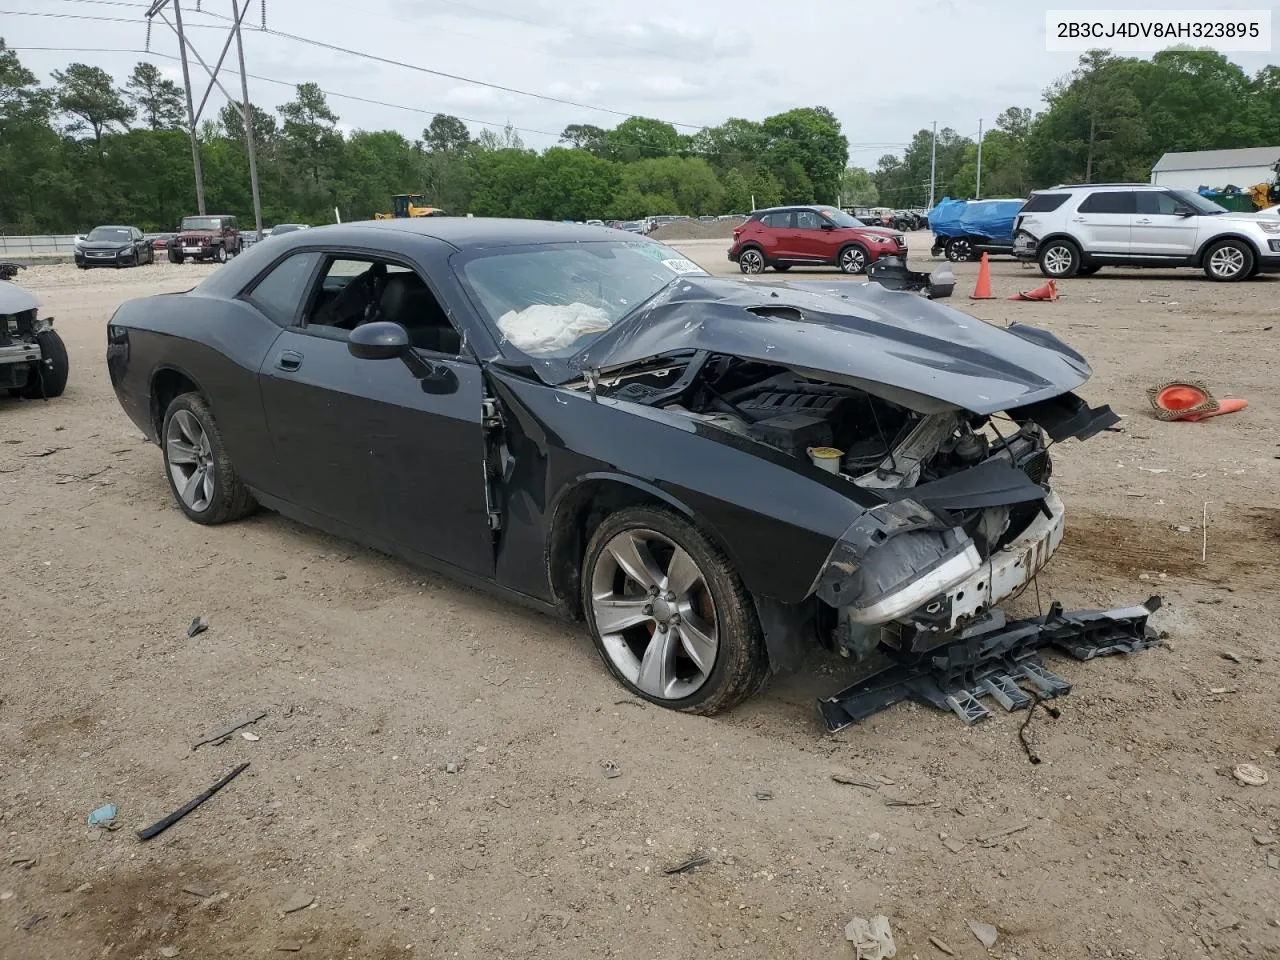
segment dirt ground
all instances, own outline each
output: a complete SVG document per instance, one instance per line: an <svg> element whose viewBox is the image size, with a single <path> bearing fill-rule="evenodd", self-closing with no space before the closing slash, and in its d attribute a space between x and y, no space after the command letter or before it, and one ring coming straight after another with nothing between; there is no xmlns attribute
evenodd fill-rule
<svg viewBox="0 0 1280 960"><path fill-rule="evenodd" d="M1082 393L1124 414L1123 431L1057 446L1055 482L1069 509L1067 541L1038 583L1041 604L1112 608L1161 594L1168 646L1126 659L1051 663L1076 685L1056 720L1039 713L1028 733L1044 763L1031 766L1017 738L1025 714L999 715L973 728L926 708L900 705L835 736L824 735L813 702L853 676L824 658L725 717L695 718L637 704L609 679L582 629L525 611L265 513L218 529L190 524L170 501L159 457L118 409L104 368L104 324L125 298L183 288L213 267L161 265L84 274L67 265L33 267L21 275L68 342L73 370L65 397L49 402L0 402L0 958L7 960L118 958L532 958L852 958L843 930L853 916L889 916L901 958L942 958L935 936L962 958L1259 958L1280 956L1280 784L1275 582L1280 551L1280 414L1273 400L1280 375L1280 279L1214 286L1196 272L1109 272L1063 283L1057 303L970 302L976 264L962 265L956 307L988 321L1025 320L1056 332L1090 358L1096 374ZM1247 411L1197 424L1157 422L1146 413L1145 386L1170 376L1202 376L1218 393L1249 398ZM148 843L134 835L245 761L252 766L195 813ZM244 737L191 751L199 736L254 709L268 712ZM997 296L1039 285L1039 273L1005 260L992 268ZM714 272L731 273L721 241L681 245ZM85 816L104 802L118 805L118 832L89 828ZM1270 772L1268 785L1242 786L1230 773L1242 761ZM965 921L995 924L1000 939L988 953ZM876 791L833 782L836 772L884 778ZM711 861L685 874L663 872L697 853ZM186 626L199 615L210 628L189 640ZM1031 590L1011 612L1035 611ZM793 270L787 278L837 275Z"/></svg>

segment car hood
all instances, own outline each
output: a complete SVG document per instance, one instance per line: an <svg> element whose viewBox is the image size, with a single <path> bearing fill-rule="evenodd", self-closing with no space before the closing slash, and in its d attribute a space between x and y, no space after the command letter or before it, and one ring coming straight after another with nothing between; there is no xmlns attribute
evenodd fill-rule
<svg viewBox="0 0 1280 960"><path fill-rule="evenodd" d="M177 235L181 238L186 239L210 239L220 235L220 231L205 229L184 229Z"/></svg>
<svg viewBox="0 0 1280 960"><path fill-rule="evenodd" d="M635 314L625 318L562 367L559 378L552 364L544 367L543 377L559 383L578 378L587 370L606 371L680 350L702 350L781 366L808 377L850 385L925 414L959 408L983 415L1019 407L1066 393L1088 380L1092 371L1083 357L1050 333L1017 323L1003 329L914 294L891 291L875 283L768 283L686 276L668 287Z"/></svg>
<svg viewBox="0 0 1280 960"><path fill-rule="evenodd" d="M39 307L39 301L27 291L16 284L9 281L0 281L0 316L22 313Z"/></svg>

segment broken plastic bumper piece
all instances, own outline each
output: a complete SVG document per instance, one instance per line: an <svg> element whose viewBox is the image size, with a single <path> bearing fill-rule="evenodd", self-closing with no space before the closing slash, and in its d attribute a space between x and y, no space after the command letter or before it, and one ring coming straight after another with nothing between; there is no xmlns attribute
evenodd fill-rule
<svg viewBox="0 0 1280 960"><path fill-rule="evenodd" d="M1067 612L1055 601L1045 616L1009 622L1000 609L992 610L986 619L959 632L952 641L910 661L897 663L818 703L828 731L834 732L908 698L955 714L969 726L992 715L982 699L987 696L1008 711L1029 707L1036 699L1052 699L1070 693L1071 683L1048 669L1038 655L1042 648L1051 647L1081 661L1118 653L1136 653L1160 644L1159 635L1146 621L1162 605L1160 596L1151 596L1144 604L1107 611L1090 610Z"/></svg>

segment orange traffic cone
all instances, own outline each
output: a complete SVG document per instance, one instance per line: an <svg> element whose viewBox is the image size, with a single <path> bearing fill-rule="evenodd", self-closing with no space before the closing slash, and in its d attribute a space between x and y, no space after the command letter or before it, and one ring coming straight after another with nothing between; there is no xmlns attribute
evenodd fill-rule
<svg viewBox="0 0 1280 960"><path fill-rule="evenodd" d="M981 258L979 273L974 291L970 299L994 299L991 284L988 252L984 251Z"/></svg>
<svg viewBox="0 0 1280 960"><path fill-rule="evenodd" d="M1196 421L1241 410L1247 407L1247 400L1236 398L1216 399L1202 381L1197 380L1167 382L1147 388L1147 395L1157 418L1167 421L1179 420Z"/></svg>
<svg viewBox="0 0 1280 960"><path fill-rule="evenodd" d="M1050 279L1042 286L1033 290L1021 292L1010 296L1008 300L1045 301L1055 301L1059 298L1055 281Z"/></svg>

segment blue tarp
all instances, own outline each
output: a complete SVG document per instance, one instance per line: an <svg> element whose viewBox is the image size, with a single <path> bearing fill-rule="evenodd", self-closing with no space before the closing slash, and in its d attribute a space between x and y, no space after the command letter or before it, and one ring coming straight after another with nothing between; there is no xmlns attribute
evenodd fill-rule
<svg viewBox="0 0 1280 960"><path fill-rule="evenodd" d="M980 237L999 242L1011 242L1014 218L1026 201L1021 199L1006 199L971 201L954 200L944 198L928 214L929 227L936 237Z"/></svg>

